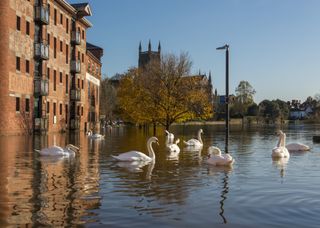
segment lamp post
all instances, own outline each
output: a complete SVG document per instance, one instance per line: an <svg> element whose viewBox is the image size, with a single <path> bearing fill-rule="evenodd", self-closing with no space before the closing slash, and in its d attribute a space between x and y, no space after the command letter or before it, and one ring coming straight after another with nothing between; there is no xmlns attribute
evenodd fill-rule
<svg viewBox="0 0 320 228"><path fill-rule="evenodd" d="M225 152L228 153L228 148L229 130L229 46L230 45L226 44L224 46L216 48L218 50L226 50L226 84L225 101L225 132L226 136L225 143Z"/></svg>

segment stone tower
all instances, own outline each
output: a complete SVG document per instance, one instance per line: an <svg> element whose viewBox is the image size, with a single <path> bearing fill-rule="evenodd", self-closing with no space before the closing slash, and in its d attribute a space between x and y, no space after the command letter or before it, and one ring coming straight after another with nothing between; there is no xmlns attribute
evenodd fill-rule
<svg viewBox="0 0 320 228"><path fill-rule="evenodd" d="M152 51L151 42L149 39L148 50L146 51L142 51L142 48L141 43L140 41L139 48L139 54L138 67L141 68L141 67L143 68L147 67L145 66L152 61L158 61L160 64L161 54L161 47L160 40L158 46L158 51Z"/></svg>

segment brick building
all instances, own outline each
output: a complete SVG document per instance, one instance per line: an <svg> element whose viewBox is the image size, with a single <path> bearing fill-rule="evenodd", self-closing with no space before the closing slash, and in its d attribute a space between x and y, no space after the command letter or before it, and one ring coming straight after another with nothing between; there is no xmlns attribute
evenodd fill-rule
<svg viewBox="0 0 320 228"><path fill-rule="evenodd" d="M64 0L0 0L1 19L0 24L0 105L1 109L0 116L0 135L19 134L24 134L28 132L56 132L68 130L85 130L88 126L98 125L96 121L99 114L99 87L101 76L101 57L103 53L102 49L93 45L87 45L86 38L86 30L92 26L85 16L91 16L91 9L87 3L79 4L70 4ZM93 107L89 95L89 91L94 94ZM93 74L89 63L94 63L95 70ZM91 118L90 111L95 114L95 118Z"/></svg>

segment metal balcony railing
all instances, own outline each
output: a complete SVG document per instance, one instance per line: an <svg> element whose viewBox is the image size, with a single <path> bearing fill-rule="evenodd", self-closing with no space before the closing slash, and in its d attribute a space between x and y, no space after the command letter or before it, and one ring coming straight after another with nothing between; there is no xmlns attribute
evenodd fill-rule
<svg viewBox="0 0 320 228"><path fill-rule="evenodd" d="M75 117L71 119L70 122L70 129L73 130L79 130L80 128L80 119L79 117Z"/></svg>
<svg viewBox="0 0 320 228"><path fill-rule="evenodd" d="M77 88L75 89L71 89L70 99L73 101L81 101L81 90Z"/></svg>
<svg viewBox="0 0 320 228"><path fill-rule="evenodd" d="M35 51L35 57L38 58L46 60L49 59L49 45L47 44L43 41L41 42L39 42L35 43L35 48L34 53Z"/></svg>
<svg viewBox="0 0 320 228"><path fill-rule="evenodd" d="M47 96L49 93L49 81L48 79L44 79L39 77L35 77L34 82L34 94L37 96Z"/></svg>
<svg viewBox="0 0 320 228"><path fill-rule="evenodd" d="M81 64L80 60L71 60L70 65L71 63L70 69L71 67L71 72L76 73L80 73L81 71Z"/></svg>
<svg viewBox="0 0 320 228"><path fill-rule="evenodd" d="M75 45L80 45L81 43L81 36L79 31L72 31L71 35L71 39L72 43L77 44Z"/></svg>
<svg viewBox="0 0 320 228"><path fill-rule="evenodd" d="M43 117L41 118L35 118L34 121L34 130L39 131L47 131L48 129L48 123L49 125L48 119L47 117Z"/></svg>
<svg viewBox="0 0 320 228"><path fill-rule="evenodd" d="M47 6L35 6L35 20L47 25L49 24L50 19L49 14L49 10Z"/></svg>

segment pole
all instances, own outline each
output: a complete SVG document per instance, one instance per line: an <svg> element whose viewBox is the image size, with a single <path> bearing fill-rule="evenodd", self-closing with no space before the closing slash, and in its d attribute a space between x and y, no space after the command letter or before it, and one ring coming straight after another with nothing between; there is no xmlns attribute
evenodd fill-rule
<svg viewBox="0 0 320 228"><path fill-rule="evenodd" d="M226 121L225 126L225 131L226 136L225 143L225 153L228 153L228 149L229 133L229 45L225 45L226 51L226 91L225 106L226 110L225 111L226 115L225 120Z"/></svg>

